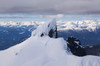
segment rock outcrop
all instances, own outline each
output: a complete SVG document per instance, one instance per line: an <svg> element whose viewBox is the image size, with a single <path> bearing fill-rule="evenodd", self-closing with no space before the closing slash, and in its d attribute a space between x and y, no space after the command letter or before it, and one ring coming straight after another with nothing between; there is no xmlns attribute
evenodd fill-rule
<svg viewBox="0 0 100 66"><path fill-rule="evenodd" d="M34 31L32 32L32 36L40 36L38 37L48 36L52 38L57 38L57 31L56 20L54 19L50 21L39 27Z"/></svg>
<svg viewBox="0 0 100 66"><path fill-rule="evenodd" d="M85 50L81 47L81 43L80 40L73 37L68 37L67 41L66 39L67 43L67 44L70 49L70 50L74 55L79 56L85 56L86 55Z"/></svg>

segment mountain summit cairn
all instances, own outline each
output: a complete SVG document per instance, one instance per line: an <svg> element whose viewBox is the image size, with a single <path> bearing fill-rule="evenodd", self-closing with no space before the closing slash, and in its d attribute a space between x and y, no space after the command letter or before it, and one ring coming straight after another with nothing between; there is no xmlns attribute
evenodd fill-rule
<svg viewBox="0 0 100 66"><path fill-rule="evenodd" d="M48 36L52 38L57 38L57 32L56 19L52 19L54 20L49 21L43 25L39 27L35 30L32 32L32 36L40 36L38 37Z"/></svg>

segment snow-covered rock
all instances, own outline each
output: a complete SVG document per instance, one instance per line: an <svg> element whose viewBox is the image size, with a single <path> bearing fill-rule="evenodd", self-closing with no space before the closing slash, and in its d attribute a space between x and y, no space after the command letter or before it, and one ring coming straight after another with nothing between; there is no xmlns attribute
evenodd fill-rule
<svg viewBox="0 0 100 66"><path fill-rule="evenodd" d="M43 25L39 27L35 30L32 32L32 36L41 36L39 37L47 36L57 38L57 31L56 20L54 19L51 21L47 22Z"/></svg>
<svg viewBox="0 0 100 66"><path fill-rule="evenodd" d="M86 54L85 50L82 48L80 40L76 38L72 37L68 37L68 39L66 39L67 43L67 45L72 53L77 56L85 56Z"/></svg>
<svg viewBox="0 0 100 66"><path fill-rule="evenodd" d="M72 54L69 50L67 46L66 41L62 38L51 38L48 36L49 30L50 32L50 28L54 28L55 28L56 21L52 20L54 21L49 22L42 26L42 27L36 29L38 30L34 31L33 30L32 36L25 41L21 43L6 50L2 51L0 51L0 66L100 66L100 57L95 56L91 56L79 57L72 55ZM42 37L40 36L42 32L46 32L46 34ZM49 23L50 24L49 26L51 27L49 28L47 28L48 26Z"/></svg>

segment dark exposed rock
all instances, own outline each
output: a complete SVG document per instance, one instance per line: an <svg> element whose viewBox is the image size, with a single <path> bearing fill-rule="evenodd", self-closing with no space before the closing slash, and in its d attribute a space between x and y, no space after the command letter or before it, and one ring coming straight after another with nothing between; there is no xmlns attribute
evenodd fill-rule
<svg viewBox="0 0 100 66"><path fill-rule="evenodd" d="M53 34L54 32L52 28L49 32L49 37L53 37Z"/></svg>
<svg viewBox="0 0 100 66"><path fill-rule="evenodd" d="M100 45L97 45L93 46L84 46L84 48L86 52L87 55L93 55L100 56Z"/></svg>
<svg viewBox="0 0 100 66"><path fill-rule="evenodd" d="M49 32L49 37L53 37L54 33L55 34L55 38L59 37L57 35L57 28L56 26L56 30L51 29Z"/></svg>
<svg viewBox="0 0 100 66"><path fill-rule="evenodd" d="M73 37L68 37L68 39L66 41L69 43L67 44L70 50L74 55L79 56L85 56L86 55L85 50L81 47L81 43L80 40Z"/></svg>
<svg viewBox="0 0 100 66"><path fill-rule="evenodd" d="M43 34L42 32L41 37L45 35Z"/></svg>
<svg viewBox="0 0 100 66"><path fill-rule="evenodd" d="M55 35L56 33L55 38L58 38L58 35L57 28L56 26Z"/></svg>

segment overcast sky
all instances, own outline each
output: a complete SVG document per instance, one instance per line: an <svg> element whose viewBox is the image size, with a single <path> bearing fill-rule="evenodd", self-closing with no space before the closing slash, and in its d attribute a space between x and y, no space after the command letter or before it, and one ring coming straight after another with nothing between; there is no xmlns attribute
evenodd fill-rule
<svg viewBox="0 0 100 66"><path fill-rule="evenodd" d="M29 13L38 14L100 14L100 0L0 0L0 13L27 13L31 14Z"/></svg>

